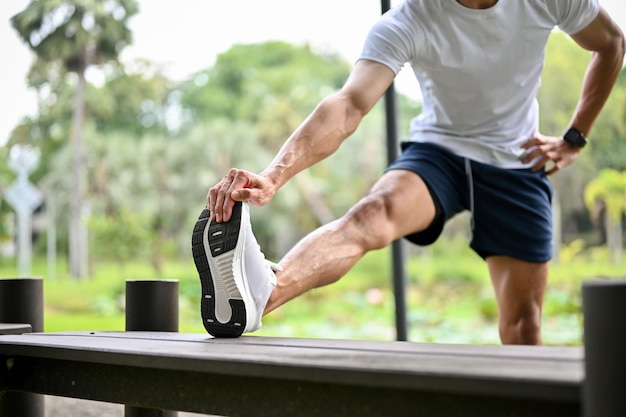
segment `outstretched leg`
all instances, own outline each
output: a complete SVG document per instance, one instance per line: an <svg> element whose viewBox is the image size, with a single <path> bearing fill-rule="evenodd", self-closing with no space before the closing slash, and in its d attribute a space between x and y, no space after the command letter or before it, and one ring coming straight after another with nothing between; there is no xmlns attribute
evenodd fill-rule
<svg viewBox="0 0 626 417"><path fill-rule="evenodd" d="M348 272L365 253L371 250L383 248L399 237L422 230L429 226L435 215L435 207L431 196L423 180L415 173L404 170L393 170L387 172L373 187L370 193L364 197L341 218L318 229L304 238L279 262L284 271L277 273L277 284L272 293L265 309L267 313L311 289L330 284L338 280Z"/></svg>
<svg viewBox="0 0 626 417"><path fill-rule="evenodd" d="M517 344L542 345L541 329L542 311L543 300L548 276L548 263L531 263L504 256L491 256L487 258L488 266L495 292L499 309L499 327L500 337L503 344Z"/></svg>

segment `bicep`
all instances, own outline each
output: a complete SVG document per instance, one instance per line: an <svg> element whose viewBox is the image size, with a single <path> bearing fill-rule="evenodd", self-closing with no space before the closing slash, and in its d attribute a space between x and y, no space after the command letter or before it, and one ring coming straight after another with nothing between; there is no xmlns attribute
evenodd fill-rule
<svg viewBox="0 0 626 417"><path fill-rule="evenodd" d="M611 49L623 41L623 35L620 29L605 10L601 8L597 16L585 28L571 36L574 41L582 47L590 51L598 52Z"/></svg>
<svg viewBox="0 0 626 417"><path fill-rule="evenodd" d="M343 99L347 100L350 106L354 111L358 111L362 116L368 113L374 106L393 82L396 74L387 66L377 62L365 59L360 59L355 65L348 79L342 88L339 94Z"/></svg>

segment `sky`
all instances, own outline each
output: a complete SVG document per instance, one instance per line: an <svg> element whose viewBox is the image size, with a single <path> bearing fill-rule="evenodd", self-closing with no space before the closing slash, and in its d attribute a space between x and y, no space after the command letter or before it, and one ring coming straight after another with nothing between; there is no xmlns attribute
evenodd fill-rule
<svg viewBox="0 0 626 417"><path fill-rule="evenodd" d="M218 54L226 51L234 44L257 43L275 39L297 44L307 43L317 50L338 53L350 62L354 62L360 52L365 35L381 12L380 0L221 0L139 0L140 11L130 22L134 42L122 52L121 60L126 63L138 58L147 59L159 65L167 76L174 80L183 80L195 72L212 66ZM34 92L27 88L26 76L33 59L29 49L19 38L9 22L10 17L25 8L30 0L0 0L0 48L3 58L0 67L0 145L6 142L12 130L23 117L36 114L36 98ZM626 32L626 13L622 0L599 0L622 28ZM401 92L417 98L418 86L407 71L402 71L396 81L396 87ZM401 1L391 1L393 6Z"/></svg>

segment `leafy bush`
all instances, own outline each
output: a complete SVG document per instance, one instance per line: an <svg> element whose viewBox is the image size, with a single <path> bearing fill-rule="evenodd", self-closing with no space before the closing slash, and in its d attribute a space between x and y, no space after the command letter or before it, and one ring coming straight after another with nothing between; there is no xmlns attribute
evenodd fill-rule
<svg viewBox="0 0 626 417"><path fill-rule="evenodd" d="M113 217L106 216L92 217L89 223L89 229L91 233L92 253L95 257L114 260L123 265L131 260L139 258L145 253L146 243L151 239L151 231L143 217L139 214L127 211L123 211Z"/></svg>

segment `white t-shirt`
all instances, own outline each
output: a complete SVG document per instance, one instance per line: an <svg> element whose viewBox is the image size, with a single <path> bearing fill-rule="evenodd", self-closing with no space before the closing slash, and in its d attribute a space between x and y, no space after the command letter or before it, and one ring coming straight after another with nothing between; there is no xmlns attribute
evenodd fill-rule
<svg viewBox="0 0 626 417"><path fill-rule="evenodd" d="M383 63L397 74L405 63L410 64L420 85L423 101L422 113L411 121L410 140L436 143L449 149L458 155L504 168L525 168L519 159L522 152L520 146L538 131L538 106L536 97L544 64L545 45L552 30L556 27L569 34L575 34L589 24L599 13L598 0L501 0L489 9L470 9L453 0L406 0L382 16L368 34L360 58Z"/></svg>

